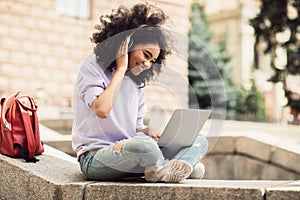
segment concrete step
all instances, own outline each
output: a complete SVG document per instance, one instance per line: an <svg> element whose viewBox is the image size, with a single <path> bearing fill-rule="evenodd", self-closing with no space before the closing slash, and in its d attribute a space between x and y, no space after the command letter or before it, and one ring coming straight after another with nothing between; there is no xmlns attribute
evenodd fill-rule
<svg viewBox="0 0 300 200"><path fill-rule="evenodd" d="M286 140L275 134L271 134L267 133L261 129L253 131L245 131L248 130L252 130L248 127L243 129L235 126L220 136L207 136L209 143L209 152L202 160L206 167L205 179L247 180L296 180L300 179L300 170L299 166L300 160L300 144L290 140ZM63 135L41 124L40 123L41 138L46 144L62 151L72 156L76 156L71 145L71 135ZM251 125L262 126L258 123L254 124L252 122ZM296 132L289 131L290 134L295 134ZM241 132L235 132L235 130L241 130ZM206 133L204 129L204 134Z"/></svg>
<svg viewBox="0 0 300 200"><path fill-rule="evenodd" d="M258 199L281 199L298 200L300 196L300 181L273 181L215 180L188 180L180 184L154 183L146 183L143 178L122 180L113 182L102 182L88 181L81 173L76 159L64 153L46 145L45 146L45 152L37 158L41 160L36 163L27 163L22 159L10 158L0 154L0 199L20 199L24 200L31 199L70 199L74 200L79 199L124 199L128 200L133 199L186 199L216 199L220 200L241 199L249 200Z"/></svg>

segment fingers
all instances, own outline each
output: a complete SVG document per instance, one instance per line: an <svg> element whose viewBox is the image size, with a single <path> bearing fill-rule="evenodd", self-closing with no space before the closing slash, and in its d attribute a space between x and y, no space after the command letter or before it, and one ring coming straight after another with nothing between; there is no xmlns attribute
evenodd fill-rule
<svg viewBox="0 0 300 200"><path fill-rule="evenodd" d="M116 69L121 69L122 71L126 71L128 67L128 47L129 37L126 37L124 41L122 41L118 50L116 57Z"/></svg>
<svg viewBox="0 0 300 200"><path fill-rule="evenodd" d="M155 140L158 141L161 135L160 133L157 133L150 136Z"/></svg>
<svg viewBox="0 0 300 200"><path fill-rule="evenodd" d="M155 132L150 128L149 127L148 135L153 138L155 139L159 139L161 135L161 133L159 132Z"/></svg>
<svg viewBox="0 0 300 200"><path fill-rule="evenodd" d="M128 36L124 39L126 40L123 40L119 48L118 52L118 56L124 55L127 54L128 50L128 44L130 40L130 39Z"/></svg>
<svg viewBox="0 0 300 200"><path fill-rule="evenodd" d="M162 134L163 133L159 132L156 134L157 138L160 138Z"/></svg>

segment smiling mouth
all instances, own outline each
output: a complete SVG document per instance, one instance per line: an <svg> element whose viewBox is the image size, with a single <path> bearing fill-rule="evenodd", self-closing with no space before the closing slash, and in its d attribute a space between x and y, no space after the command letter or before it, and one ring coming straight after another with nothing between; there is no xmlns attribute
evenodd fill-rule
<svg viewBox="0 0 300 200"><path fill-rule="evenodd" d="M130 70L132 70L138 73L140 73L146 70L147 68L147 67L141 64L136 63L135 67Z"/></svg>
<svg viewBox="0 0 300 200"><path fill-rule="evenodd" d="M140 65L141 66L138 66L141 71L142 69L142 71L146 69L142 68L144 67Z"/></svg>
<svg viewBox="0 0 300 200"><path fill-rule="evenodd" d="M145 69L142 65L138 65L134 68L140 69L138 70L144 71Z"/></svg>

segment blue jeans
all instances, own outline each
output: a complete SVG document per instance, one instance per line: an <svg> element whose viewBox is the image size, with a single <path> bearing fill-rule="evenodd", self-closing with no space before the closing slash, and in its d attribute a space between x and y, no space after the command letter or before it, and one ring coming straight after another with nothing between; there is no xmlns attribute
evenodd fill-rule
<svg viewBox="0 0 300 200"><path fill-rule="evenodd" d="M116 147L116 143L100 149L96 152L92 151L86 153L80 156L79 159L81 170L86 177L91 180L111 180L129 177L143 176L144 168L151 165L163 165L166 161L156 141L148 136L136 136L131 138L121 141L120 147ZM193 166L204 156L208 148L208 144L207 140L203 135L199 135L192 146L183 148L171 159L183 160L189 163Z"/></svg>

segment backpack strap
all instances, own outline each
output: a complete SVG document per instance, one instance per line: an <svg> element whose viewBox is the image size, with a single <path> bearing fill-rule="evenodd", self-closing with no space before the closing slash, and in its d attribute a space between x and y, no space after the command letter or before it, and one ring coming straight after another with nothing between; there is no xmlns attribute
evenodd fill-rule
<svg viewBox="0 0 300 200"><path fill-rule="evenodd" d="M4 111L3 107L5 99L6 98L1 98L1 102L0 103L1 103L0 107L1 105L0 109L1 107L0 114L0 127L1 131L0 136L0 143L2 140L3 136L4 132L3 134L4 127L4 123L3 119L2 114Z"/></svg>
<svg viewBox="0 0 300 200"><path fill-rule="evenodd" d="M35 163L39 161L40 160L34 157L29 157L29 152L23 148L20 144L15 144L15 148L16 146L19 150L21 157L25 159L27 163L28 162L32 162Z"/></svg>
<svg viewBox="0 0 300 200"><path fill-rule="evenodd" d="M21 110L27 110L32 112L32 116L34 125L34 131L31 124L31 118L25 112L21 112L21 115L23 122L25 130L26 138L27 138L28 152L28 156L29 158L33 158L36 152L37 148L36 144L40 143L39 138L35 137L35 136L39 135L34 133L38 130L37 116L36 111L36 105L34 105L31 98L27 96L25 97L28 98L32 106L32 108L30 108L19 101L18 100L18 104Z"/></svg>
<svg viewBox="0 0 300 200"><path fill-rule="evenodd" d="M43 144L40 139L39 124L39 122L37 114L37 110L38 106L36 102L33 98L29 97L28 97L31 103L32 107L33 109L34 107L34 111L32 113L32 119L33 117L32 125L33 123L32 127L34 127L35 144L39 146L36 146L35 153L39 148L40 150L40 145L44 145Z"/></svg>

